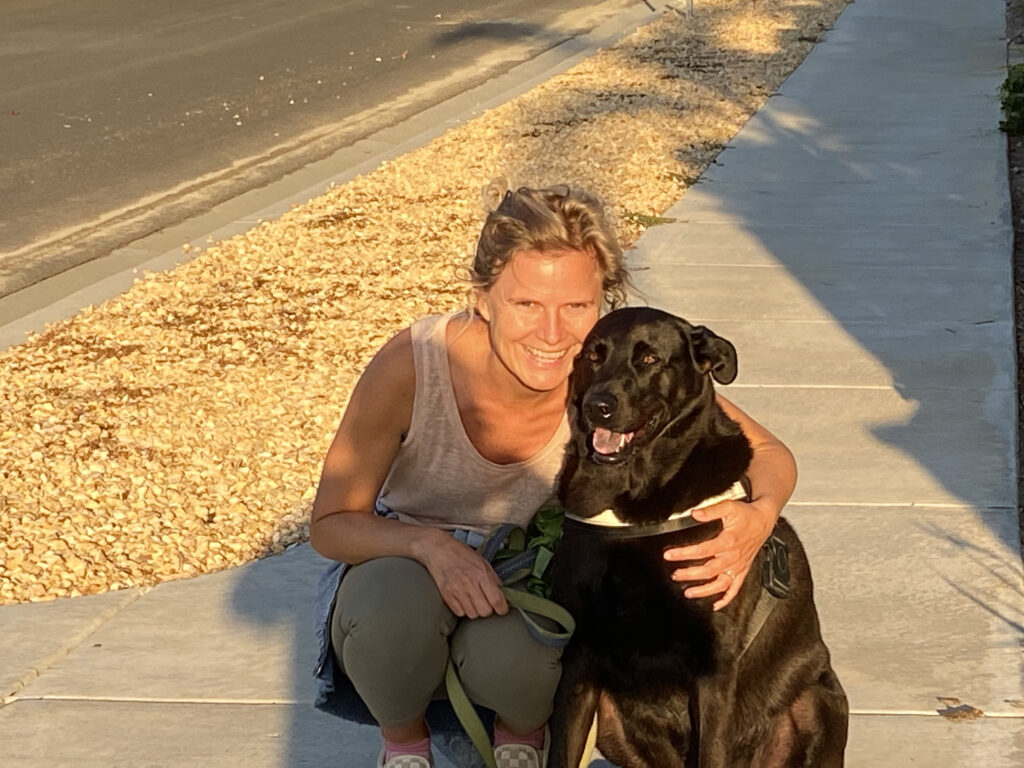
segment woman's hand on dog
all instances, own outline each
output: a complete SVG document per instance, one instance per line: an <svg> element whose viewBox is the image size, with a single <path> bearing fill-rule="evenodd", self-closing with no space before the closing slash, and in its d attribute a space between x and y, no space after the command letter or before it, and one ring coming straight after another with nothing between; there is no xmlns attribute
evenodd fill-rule
<svg viewBox="0 0 1024 768"><path fill-rule="evenodd" d="M703 522L722 520L723 529L717 536L699 544L667 549L664 554L665 560L671 562L697 561L701 564L677 568L672 574L673 580L680 582L707 582L684 590L685 597L696 599L721 594L721 598L714 603L713 609L717 611L728 605L738 593L759 551L772 532L779 513L759 499L749 503L729 500L693 512L694 519Z"/></svg>
<svg viewBox="0 0 1024 768"><path fill-rule="evenodd" d="M494 614L505 615L508 611L508 605L502 592L499 578L490 564L474 550L443 532L420 559L434 580L445 603L456 616L471 618L480 618Z"/></svg>
<svg viewBox="0 0 1024 768"><path fill-rule="evenodd" d="M703 522L720 519L724 528L716 537L700 544L667 550L664 558L669 561L699 561L699 564L675 569L673 579L680 582L703 581L708 583L684 589L687 598L701 598L719 594L723 595L713 605L714 611L726 607L738 594L758 552L770 535L780 514L796 485L797 469L791 452L772 434L720 394L716 394L716 401L729 418L737 422L750 443L754 455L746 473L755 496L751 502L727 501L692 512L694 519Z"/></svg>

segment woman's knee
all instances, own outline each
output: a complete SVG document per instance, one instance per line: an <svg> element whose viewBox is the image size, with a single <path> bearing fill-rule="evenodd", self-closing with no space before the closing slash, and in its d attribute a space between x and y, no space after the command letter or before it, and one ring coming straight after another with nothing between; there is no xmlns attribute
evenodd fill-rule
<svg viewBox="0 0 1024 768"><path fill-rule="evenodd" d="M351 568L345 575L338 590L331 628L333 650L340 666L379 723L391 728L404 725L421 715L442 681L448 656L448 636L457 621L444 604L429 573L417 562L401 558L379 558Z"/></svg>
<svg viewBox="0 0 1024 768"><path fill-rule="evenodd" d="M544 645L532 636L518 612L513 611L503 616L494 616L462 623L451 638L451 656L458 669L460 678L470 698L480 705L493 709L512 731L526 733L544 724L550 716L555 692L561 673L561 650Z"/></svg>
<svg viewBox="0 0 1024 768"><path fill-rule="evenodd" d="M358 633L377 637L399 635L419 629L426 633L450 632L454 628L455 619L444 603L434 582L426 568L416 561L407 558L390 557L374 559L350 568L344 576L338 589L332 622L332 638L336 640Z"/></svg>

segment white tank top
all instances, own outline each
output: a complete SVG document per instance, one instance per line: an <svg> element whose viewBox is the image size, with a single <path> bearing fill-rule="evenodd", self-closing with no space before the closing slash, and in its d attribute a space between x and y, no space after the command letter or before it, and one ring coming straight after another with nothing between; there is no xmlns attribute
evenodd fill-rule
<svg viewBox="0 0 1024 768"><path fill-rule="evenodd" d="M499 465L481 456L467 436L457 407L448 360L446 329L452 315L424 317L411 326L416 382L411 425L380 492L378 504L396 513L400 520L448 529L465 528L485 533L497 525L508 522L524 526L540 506L554 495L554 485L569 437L569 427L565 415L549 442L527 461Z"/></svg>

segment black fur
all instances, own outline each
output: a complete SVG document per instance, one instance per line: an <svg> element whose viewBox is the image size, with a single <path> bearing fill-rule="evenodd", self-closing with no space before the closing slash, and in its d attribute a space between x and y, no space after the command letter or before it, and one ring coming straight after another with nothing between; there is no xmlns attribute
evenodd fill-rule
<svg viewBox="0 0 1024 768"><path fill-rule="evenodd" d="M563 673L552 720L550 768L577 768L592 718L599 716L599 749L621 768L787 768L794 766L829 768L842 765L848 718L847 702L821 638L806 557L793 529L781 519L775 532L788 546L792 595L778 603L747 650L743 642L761 592L758 558L737 597L723 611L712 611L713 598L692 600L681 596L686 585L672 582L669 573L682 564L665 562L661 556L666 548L709 539L722 529L717 522L657 536L625 538L567 519L553 565L554 595L577 619L577 631L563 658ZM572 436L560 480L560 500L572 514L588 519L610 508L629 523L654 523L724 491L744 475L751 459L751 447L739 428L715 403L712 379L729 384L737 375L734 346L710 331L658 310L632 307L603 317L588 336L572 373L569 408ZM593 436L597 427L633 437L618 453Z"/></svg>

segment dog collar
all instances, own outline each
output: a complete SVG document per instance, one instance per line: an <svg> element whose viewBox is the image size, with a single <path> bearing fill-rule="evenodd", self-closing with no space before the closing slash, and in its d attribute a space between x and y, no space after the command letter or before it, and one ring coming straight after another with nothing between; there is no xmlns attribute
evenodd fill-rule
<svg viewBox="0 0 1024 768"><path fill-rule="evenodd" d="M653 535L683 529L702 524L692 518L693 510L704 508L726 500L747 500L750 496L748 479L744 477L722 493L704 500L693 507L672 514L667 520L655 523L637 524L622 520L613 509L609 508L590 518L584 518L566 511L565 518L574 522L606 530L606 532L628 534L632 536Z"/></svg>

